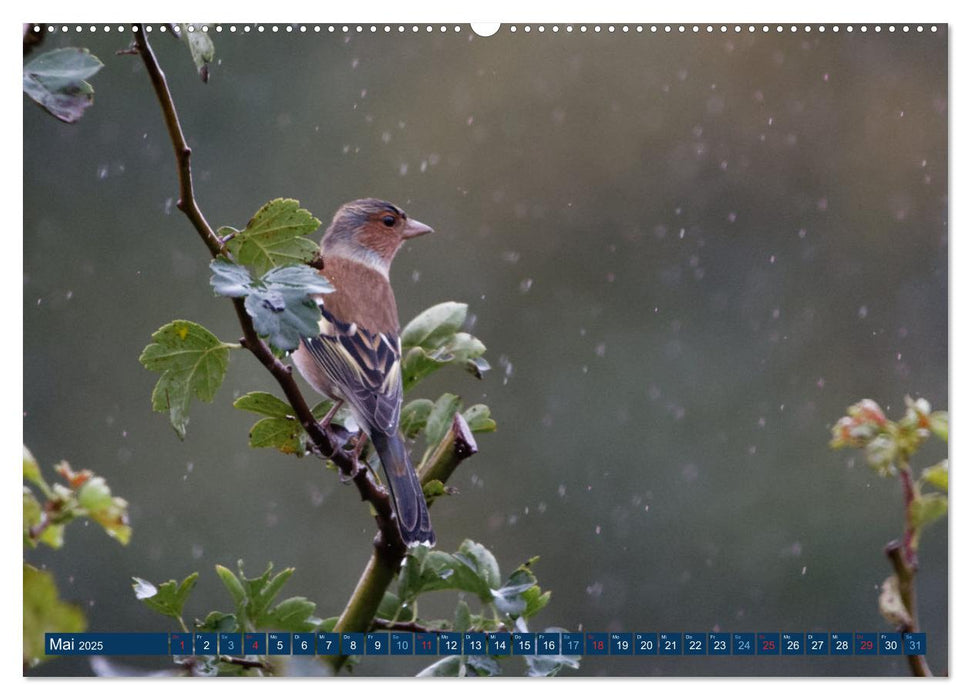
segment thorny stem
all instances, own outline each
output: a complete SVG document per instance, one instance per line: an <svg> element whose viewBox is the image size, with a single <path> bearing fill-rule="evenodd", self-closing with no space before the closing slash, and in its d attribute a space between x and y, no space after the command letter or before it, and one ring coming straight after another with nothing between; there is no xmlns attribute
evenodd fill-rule
<svg viewBox="0 0 971 700"><path fill-rule="evenodd" d="M280 361L257 333L241 299L233 298L233 303L243 335L240 342L276 379L304 429L320 454L331 460L356 486L363 500L369 502L374 510L378 531L374 538L372 556L334 631L365 631L372 622L381 599L400 567L407 550L396 524L389 494L376 482L369 469L359 467L354 456L342 449L316 420L292 376L292 368ZM176 159L180 191L178 207L187 217L213 256L229 256L224 242L215 233L206 220L195 198L190 162L191 152L184 137L175 104L163 73L141 25L136 25L133 47L142 58L161 108ZM450 473L458 463L475 452L474 440L469 448L464 435L471 436L466 425L463 436L452 432L456 448L446 456L453 463L445 473ZM345 659L339 656L334 669L339 669Z"/></svg>

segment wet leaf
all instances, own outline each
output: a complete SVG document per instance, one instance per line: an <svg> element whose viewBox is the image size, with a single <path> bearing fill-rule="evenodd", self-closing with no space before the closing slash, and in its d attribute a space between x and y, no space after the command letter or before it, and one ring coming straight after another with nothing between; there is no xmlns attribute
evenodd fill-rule
<svg viewBox="0 0 971 700"><path fill-rule="evenodd" d="M256 391L245 394L234 401L233 406L240 409L271 417L285 418L294 416L293 408L286 402L267 392Z"/></svg>
<svg viewBox="0 0 971 700"><path fill-rule="evenodd" d="M239 263L249 266L258 278L275 267L311 262L318 249L318 244L306 237L318 229L321 222L305 209L301 209L297 200L277 198L267 203L255 214L244 229L236 233L226 246Z"/></svg>
<svg viewBox="0 0 971 700"><path fill-rule="evenodd" d="M38 56L23 66L23 90L34 101L55 117L67 123L76 122L93 103L93 87L85 81L103 68L103 63L86 49L72 47L53 50Z"/></svg>
<svg viewBox="0 0 971 700"><path fill-rule="evenodd" d="M228 363L230 345L221 342L216 336L200 325L189 321L177 320L165 325L152 335L153 343L146 347L139 360L148 370L162 373L152 393L153 411L169 413L170 421L180 438L184 439L188 422L188 409L192 396L211 403L216 391L223 381Z"/></svg>
<svg viewBox="0 0 971 700"><path fill-rule="evenodd" d="M314 336L319 332L320 310L311 295L332 292L334 287L314 269L304 265L296 265L274 268L258 279L253 279L247 269L220 257L209 264L213 274L210 283L217 294L232 297L245 297L245 307L258 333L267 338L270 344L281 351L293 351L299 346L301 339Z"/></svg>
<svg viewBox="0 0 971 700"><path fill-rule="evenodd" d="M145 580L137 577L132 577L135 596L151 609L163 615L177 619L181 619L184 605L198 578L198 573L194 572L185 578L181 583L171 580L156 586Z"/></svg>
<svg viewBox="0 0 971 700"><path fill-rule="evenodd" d="M464 323L467 315L467 304L454 302L444 302L429 308L422 312L406 325L402 331L400 337L403 348L418 347L430 350L434 350L456 333Z"/></svg>
<svg viewBox="0 0 971 700"><path fill-rule="evenodd" d="M436 446L444 438L451 426L455 413L461 410L461 399L456 395L445 393L434 404L427 418L425 428L425 436L428 446Z"/></svg>
<svg viewBox="0 0 971 700"><path fill-rule="evenodd" d="M473 433L480 432L493 432L497 428L496 423L491 417L490 411L489 407L483 404L477 404L470 407L463 412L463 416L467 423L469 428Z"/></svg>

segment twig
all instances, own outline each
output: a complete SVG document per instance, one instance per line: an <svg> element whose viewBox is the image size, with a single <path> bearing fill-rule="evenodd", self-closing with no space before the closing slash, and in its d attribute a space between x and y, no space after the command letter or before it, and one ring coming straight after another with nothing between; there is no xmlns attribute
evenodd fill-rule
<svg viewBox="0 0 971 700"><path fill-rule="evenodd" d="M293 409L296 416L319 452L333 462L356 486L363 500L369 502L374 510L378 531L374 538L371 558L334 629L338 632L368 630L383 596L400 567L407 550L395 521L389 494L376 482L369 469L359 468L354 457L340 448L316 420L292 376L292 368L282 363L257 333L241 299L233 298L233 303L243 334L240 341L275 378ZM191 150L187 145L167 82L141 25L136 25L133 46L144 62L160 105L175 153L180 190L178 208L187 216L213 257L223 255L230 257L223 241L215 234L203 215L194 195L190 162ZM435 478L444 482L459 463L478 451L467 425L458 414L449 433L439 446L423 474L423 483ZM335 657L334 668L340 669L347 657Z"/></svg>
<svg viewBox="0 0 971 700"><path fill-rule="evenodd" d="M915 568L907 563L905 547L898 541L894 540L885 547L885 552L891 562L897 578L901 600L909 615L909 620L900 624L898 628L901 633L918 632L917 606ZM924 656L920 655L908 655L907 660L914 676L927 677L933 676Z"/></svg>
<svg viewBox="0 0 971 700"><path fill-rule="evenodd" d="M388 494L374 479L368 469L359 469L351 455L339 448L315 419L292 375L292 369L280 361L258 335L241 299L233 298L233 303L243 335L241 342L276 379L304 429L320 453L335 463L340 470L354 482L362 498L373 506L379 532L375 540L375 551L385 560L399 563L407 551L393 517L393 508ZM227 254L224 244L214 232L202 213L194 194L190 161L191 151L186 142L173 99L166 80L142 26L137 24L134 34L134 47L142 59L161 107L176 159L180 193L178 207L188 218L213 257Z"/></svg>
<svg viewBox="0 0 971 700"><path fill-rule="evenodd" d="M335 631L367 631L374 620L384 594L401 564L400 558L395 562L382 555L376 544L375 551L370 558L345 608L335 626ZM439 443L429 458L418 470L420 482L424 485L436 479L444 482L462 461L476 453L478 449L467 423L461 414L456 413L449 431ZM347 660L346 656L329 657L336 674Z"/></svg>

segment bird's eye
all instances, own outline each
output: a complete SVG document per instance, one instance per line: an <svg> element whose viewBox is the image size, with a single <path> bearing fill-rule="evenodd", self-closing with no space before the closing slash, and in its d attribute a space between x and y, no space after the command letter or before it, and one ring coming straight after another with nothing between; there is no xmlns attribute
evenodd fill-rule
<svg viewBox="0 0 971 700"><path fill-rule="evenodd" d="M386 215L382 220L383 224L388 227L392 227L395 223L395 218L391 215Z"/></svg>

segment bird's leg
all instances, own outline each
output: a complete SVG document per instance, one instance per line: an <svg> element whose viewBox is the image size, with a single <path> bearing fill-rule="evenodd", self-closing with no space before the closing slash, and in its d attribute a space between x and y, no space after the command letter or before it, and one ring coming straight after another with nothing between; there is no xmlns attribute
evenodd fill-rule
<svg viewBox="0 0 971 700"><path fill-rule="evenodd" d="M334 401L333 405L321 420L320 424L325 430L329 428L331 422L334 417L343 404L343 399L339 399Z"/></svg>
<svg viewBox="0 0 971 700"><path fill-rule="evenodd" d="M354 479L362 470L366 468L360 461L360 457L363 447L367 441L367 436L363 430L359 430L357 440L352 452L354 470L351 474L346 476L341 474L341 481L345 483Z"/></svg>

